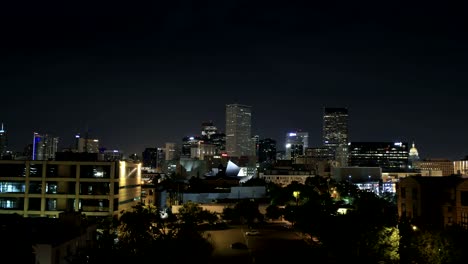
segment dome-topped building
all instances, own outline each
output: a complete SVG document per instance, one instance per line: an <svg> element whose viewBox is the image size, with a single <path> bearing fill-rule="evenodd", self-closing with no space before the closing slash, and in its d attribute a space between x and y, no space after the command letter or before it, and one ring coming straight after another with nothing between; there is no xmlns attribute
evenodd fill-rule
<svg viewBox="0 0 468 264"><path fill-rule="evenodd" d="M411 147L408 158L410 166L412 167L414 166L414 162L419 160L419 154L418 150L414 144L414 141L413 144Z"/></svg>
<svg viewBox="0 0 468 264"><path fill-rule="evenodd" d="M414 144L414 141L413 144L411 147L410 152L409 154L410 158L414 158L418 160L419 159L419 155L418 150Z"/></svg>

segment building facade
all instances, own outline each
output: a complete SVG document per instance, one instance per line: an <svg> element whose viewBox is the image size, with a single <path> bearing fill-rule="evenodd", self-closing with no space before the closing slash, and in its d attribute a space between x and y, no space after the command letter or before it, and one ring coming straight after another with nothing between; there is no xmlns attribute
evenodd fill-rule
<svg viewBox="0 0 468 264"><path fill-rule="evenodd" d="M468 176L468 159L466 158L463 160L457 160L453 162L454 166L454 173L458 175L467 176Z"/></svg>
<svg viewBox="0 0 468 264"><path fill-rule="evenodd" d="M400 218L410 219L414 225L428 225L432 227L441 228L456 224L468 229L468 179L453 176L439 177L410 176L400 180L397 193L398 213Z"/></svg>
<svg viewBox="0 0 468 264"><path fill-rule="evenodd" d="M305 149L308 148L308 136L309 138L308 132L305 132L298 131L294 132L290 132L286 134L285 143L285 147L286 159L291 159L295 157L300 156L305 154Z"/></svg>
<svg viewBox="0 0 468 264"><path fill-rule="evenodd" d="M348 135L348 108L324 108L323 119L323 145L328 148L330 148L333 152L336 160L340 166L347 166L347 157Z"/></svg>
<svg viewBox="0 0 468 264"><path fill-rule="evenodd" d="M351 142L348 147L349 151L348 162L348 166L367 167L381 167L383 172L394 171L403 171L409 169L408 164L409 156L407 143L397 142Z"/></svg>
<svg viewBox="0 0 468 264"><path fill-rule="evenodd" d="M55 154L58 150L58 145L59 139L58 137L54 137L47 134L42 135L38 133L34 133L33 135L32 156L32 160L52 160L55 158Z"/></svg>
<svg viewBox="0 0 468 264"><path fill-rule="evenodd" d="M425 159L423 160L413 161L412 163L415 169L421 171L430 171L428 172L437 171L442 171L442 175L440 176L449 176L453 174L455 174L454 166L454 162L447 159Z"/></svg>
<svg viewBox="0 0 468 264"><path fill-rule="evenodd" d="M93 138L81 137L78 133L76 136L75 134L76 146L76 151L79 152L95 153L99 153L99 139Z"/></svg>
<svg viewBox="0 0 468 264"><path fill-rule="evenodd" d="M88 216L111 216L118 215L120 211L129 209L141 200L141 165L136 163L130 163L123 161L112 162L90 161L29 161L0 161L0 214L16 213L28 217L38 216L45 217L56 217L63 211L79 211Z"/></svg>
<svg viewBox="0 0 468 264"><path fill-rule="evenodd" d="M276 160L277 149L276 148L276 141L270 138L267 138L259 140L258 147L258 162L261 163L265 162L270 163L274 163Z"/></svg>
<svg viewBox="0 0 468 264"><path fill-rule="evenodd" d="M226 151L229 156L233 157L250 156L254 156L254 149L252 149L251 122L252 107L244 105L236 104L227 104L226 107Z"/></svg>

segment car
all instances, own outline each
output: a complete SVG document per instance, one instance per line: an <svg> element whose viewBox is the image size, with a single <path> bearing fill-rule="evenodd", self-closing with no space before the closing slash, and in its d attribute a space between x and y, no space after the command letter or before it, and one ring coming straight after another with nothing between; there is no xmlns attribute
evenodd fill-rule
<svg viewBox="0 0 468 264"><path fill-rule="evenodd" d="M248 236L253 236L260 235L260 232L257 230L252 230L245 232L245 235Z"/></svg>
<svg viewBox="0 0 468 264"><path fill-rule="evenodd" d="M234 242L236 243L233 243L229 246L233 249L248 249L247 245L243 243L239 242Z"/></svg>

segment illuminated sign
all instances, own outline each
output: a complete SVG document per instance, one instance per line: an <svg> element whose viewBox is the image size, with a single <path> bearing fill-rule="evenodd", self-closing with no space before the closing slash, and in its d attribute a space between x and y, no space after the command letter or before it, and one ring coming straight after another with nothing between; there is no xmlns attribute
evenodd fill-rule
<svg viewBox="0 0 468 264"><path fill-rule="evenodd" d="M289 135L290 137L295 136L296 136L296 133L289 133Z"/></svg>

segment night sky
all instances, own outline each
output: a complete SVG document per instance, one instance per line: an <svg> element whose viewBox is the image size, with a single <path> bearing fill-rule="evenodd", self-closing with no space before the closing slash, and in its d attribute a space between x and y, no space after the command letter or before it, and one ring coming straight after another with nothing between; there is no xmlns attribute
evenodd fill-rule
<svg viewBox="0 0 468 264"><path fill-rule="evenodd" d="M70 146L75 133L89 131L91 136L100 139L103 146L109 149L121 149L127 153L141 153L145 147L161 147L166 142L181 142L182 137L199 134L201 122L211 119L222 132L225 128L225 104L238 103L252 106L252 134L276 139L281 150L286 132L297 129L309 132L309 146L319 146L321 142L323 107L348 107L350 141L392 141L415 142L422 157L458 159L468 155L468 75L467 6L456 6L446 2L382 1L171 1L138 4L134 1L84 4L80 1L13 1L0 7L0 70L1 104L0 119L4 124L10 140L10 149L19 151L32 141L33 132L46 133L60 137L62 147Z"/></svg>

